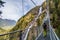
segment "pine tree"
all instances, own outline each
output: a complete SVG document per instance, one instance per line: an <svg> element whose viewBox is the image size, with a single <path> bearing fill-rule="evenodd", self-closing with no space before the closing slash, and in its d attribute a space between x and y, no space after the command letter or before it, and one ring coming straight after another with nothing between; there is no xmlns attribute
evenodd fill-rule
<svg viewBox="0 0 60 40"><path fill-rule="evenodd" d="M0 1L0 8L3 7L5 6L2 4L6 3L1 0ZM1 10L0 13L0 17L2 13L2 12Z"/></svg>

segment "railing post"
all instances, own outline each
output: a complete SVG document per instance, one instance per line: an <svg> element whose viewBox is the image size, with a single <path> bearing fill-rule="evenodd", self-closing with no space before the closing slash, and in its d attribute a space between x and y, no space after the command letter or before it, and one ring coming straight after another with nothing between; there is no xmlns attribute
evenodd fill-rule
<svg viewBox="0 0 60 40"><path fill-rule="evenodd" d="M20 31L19 40L22 40L22 34L23 36L22 31L23 30Z"/></svg>

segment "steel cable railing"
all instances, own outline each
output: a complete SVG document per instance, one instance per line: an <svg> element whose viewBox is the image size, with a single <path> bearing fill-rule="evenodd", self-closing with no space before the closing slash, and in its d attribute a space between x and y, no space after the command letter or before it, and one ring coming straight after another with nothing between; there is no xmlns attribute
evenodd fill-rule
<svg viewBox="0 0 60 40"><path fill-rule="evenodd" d="M41 14L40 12L31 24L29 28L25 38L23 39L26 40L28 35L28 34L30 30L34 24L35 20L36 22L38 18ZM42 11L43 14L46 10L43 10L45 11Z"/></svg>
<svg viewBox="0 0 60 40"><path fill-rule="evenodd" d="M41 33L39 33L37 38L34 40L36 40L40 39L41 40L40 38L41 35L43 38L44 38L43 35L43 25L46 20L47 20L47 17L46 14L40 27L40 29ZM44 40L44 39L43 39L43 40Z"/></svg>
<svg viewBox="0 0 60 40"><path fill-rule="evenodd" d="M52 26L51 28L50 19L49 12L47 9L46 13L47 11L47 18L48 24L47 24L49 27L49 31L48 32L50 36L50 39L53 40L59 40L59 39L55 32L54 33ZM47 8L48 9L48 5Z"/></svg>
<svg viewBox="0 0 60 40"><path fill-rule="evenodd" d="M27 32L32 26L33 23L37 20L40 15L40 14L37 15L39 16L35 18L29 28L26 29L27 31L22 33L24 34L23 36L26 34L24 33L28 33ZM21 30L17 30L17 31L10 32L5 34L0 34L0 36L2 36L12 34L19 32L19 34ZM46 11L44 10L42 13L44 13ZM14 35L14 37L15 37L15 36ZM8 39L9 39L9 38L8 37Z"/></svg>
<svg viewBox="0 0 60 40"><path fill-rule="evenodd" d="M59 39L55 32L54 32L52 27L50 25L50 34L52 38L52 40L59 40Z"/></svg>
<svg viewBox="0 0 60 40"><path fill-rule="evenodd" d="M50 14L47 14L47 20L45 20L49 22L48 23L47 25L49 26L48 31L49 29L48 33L50 36L50 40L59 40L59 39L55 32L54 32L52 27L51 26L50 21L50 17L48 15Z"/></svg>

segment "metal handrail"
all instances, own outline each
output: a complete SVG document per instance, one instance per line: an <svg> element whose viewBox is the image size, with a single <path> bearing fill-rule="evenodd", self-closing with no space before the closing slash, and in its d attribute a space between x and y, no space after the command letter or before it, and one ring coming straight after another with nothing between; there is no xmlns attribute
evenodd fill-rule
<svg viewBox="0 0 60 40"><path fill-rule="evenodd" d="M42 10L42 13L39 13L36 18L35 18L33 22L28 29L28 31L25 38L23 39L26 40L28 35L28 34L30 30L34 24L34 23L38 18L40 15L46 11L46 8L43 12Z"/></svg>
<svg viewBox="0 0 60 40"><path fill-rule="evenodd" d="M18 31L9 32L4 34L0 34L0 36L9 35L7 34L11 34L22 31L20 30L16 30Z"/></svg>
<svg viewBox="0 0 60 40"><path fill-rule="evenodd" d="M18 32L22 31L20 30L16 30L18 31L9 32L4 34L0 34L0 36L2 36L15 33ZM45 9L41 14L37 14L39 15L33 20L34 22L33 23L37 20L40 15L46 11ZM29 28L25 29L26 30L29 30L32 26L31 27L32 23ZM23 31L24 31L24 30L23 30Z"/></svg>
<svg viewBox="0 0 60 40"><path fill-rule="evenodd" d="M50 25L50 29L53 33L56 39L56 40L60 40L59 39L55 32L54 32L52 27Z"/></svg>
<svg viewBox="0 0 60 40"><path fill-rule="evenodd" d="M42 27L44 23L47 18L47 16L45 16L43 20L43 22L40 27L42 30L41 32L35 40L37 40L41 35L42 33L43 35L43 27Z"/></svg>

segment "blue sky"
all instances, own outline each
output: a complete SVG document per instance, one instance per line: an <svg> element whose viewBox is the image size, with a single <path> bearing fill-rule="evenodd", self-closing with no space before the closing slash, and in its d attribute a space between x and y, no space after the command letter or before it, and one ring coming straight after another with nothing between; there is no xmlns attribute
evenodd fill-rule
<svg viewBox="0 0 60 40"><path fill-rule="evenodd" d="M1 9L3 13L2 16L3 19L7 19L16 20L16 21L24 15L31 9L34 7L35 7L33 3L29 0L23 0L24 4L23 2L24 6L24 13L23 15L22 6L22 0L2 0L6 2L4 5L6 5L4 7L0 8L0 11ZM37 5L41 5L43 1L44 3L44 0L43 0L33 0Z"/></svg>

